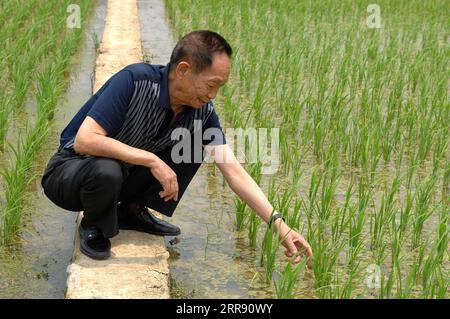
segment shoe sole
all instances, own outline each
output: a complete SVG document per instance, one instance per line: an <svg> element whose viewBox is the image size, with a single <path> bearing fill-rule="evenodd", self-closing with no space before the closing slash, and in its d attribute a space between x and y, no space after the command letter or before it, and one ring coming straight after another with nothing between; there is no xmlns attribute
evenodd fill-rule
<svg viewBox="0 0 450 319"><path fill-rule="evenodd" d="M81 243L80 244L80 251L85 255L95 260L105 260L109 258L110 256L110 252L109 252L106 254L101 254L95 253L95 254L85 249Z"/></svg>

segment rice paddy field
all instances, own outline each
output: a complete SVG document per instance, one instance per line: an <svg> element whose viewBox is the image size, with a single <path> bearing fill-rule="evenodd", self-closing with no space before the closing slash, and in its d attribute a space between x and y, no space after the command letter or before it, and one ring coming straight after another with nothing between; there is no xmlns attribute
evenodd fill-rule
<svg viewBox="0 0 450 319"><path fill-rule="evenodd" d="M76 77L84 63L77 61L87 57L80 54L79 46L85 41L93 42L87 26L90 19L82 19L80 28L68 28L68 18L74 10L67 11L72 1L9 0L0 2L0 187L0 298L50 298L64 294L65 271L72 252L74 216L58 214L52 215L55 211L43 194L40 185L40 178L47 161L56 149L59 134L66 121L62 106L69 110L71 102L78 109L83 100L91 94L91 85L89 77L93 69L84 72L88 75L87 84ZM90 17L97 2L87 0L78 2L81 17ZM76 86L72 83L75 78Z"/></svg>
<svg viewBox="0 0 450 319"><path fill-rule="evenodd" d="M21 225L22 214L26 203L27 188L36 177L33 173L33 165L47 136L49 123L51 123L58 100L63 94L67 85L68 66L82 35L81 28L67 28L67 11L70 1L10 0L0 2L0 42L3 48L0 52L1 69L0 88L0 127L1 177L0 242L3 246L11 244ZM91 2L86 0L79 3L81 13L86 14Z"/></svg>
<svg viewBox="0 0 450 319"><path fill-rule="evenodd" d="M274 174L264 174L265 161L247 161L244 165L291 227L299 231L312 246L314 257L312 268L289 262L277 237L242 200L235 196L212 164L203 165L172 221L183 229L180 241L165 241L170 254L171 295L176 298L448 298L449 273L450 153L449 57L450 53L449 2L445 0L314 1L301 0L165 0L167 23L175 39L195 29L211 29L223 35L234 49L230 79L214 100L223 128L267 128L271 136L279 128L279 143L272 143L270 151L279 153L280 165ZM0 2L0 259L0 297L63 297L66 275L64 270L71 252L75 216L63 223L60 210L41 220L46 226L35 227L37 212L51 209L35 199L43 166L54 151L60 131L85 100L90 83L78 81L78 88L71 89L71 74L82 67L72 62L80 48L91 54L81 60L93 59L98 38L89 39L90 51L82 45L92 28L94 10L105 9L106 1L79 0L75 1L8 0ZM146 38L159 27L145 18L152 1L139 0L143 47L153 55L155 48L146 47ZM82 18L80 28L68 28L68 6L78 4ZM70 102L72 115L61 117L65 97ZM50 229L57 233L53 239L41 236ZM88 62L83 74L90 74L94 68ZM252 159L249 146L242 155ZM24 240L36 243L25 248Z"/></svg>
<svg viewBox="0 0 450 319"><path fill-rule="evenodd" d="M47 135L48 125L53 118L55 107L67 84L64 80L71 57L75 52L82 33L80 29L67 28L67 11L70 1L28 1L13 0L0 2L0 22L1 26L0 41L2 45L0 53L1 68L0 115L0 149L2 156L0 161L2 184L0 215L0 244L9 245L20 228L27 188L36 177L29 174ZM80 6L85 14L89 8L90 1L81 1Z"/></svg>
<svg viewBox="0 0 450 319"><path fill-rule="evenodd" d="M372 12L367 1L298 1L284 0L250 1L174 0L165 2L177 38L194 29L213 29L229 40L235 51L232 64L232 75L215 103L224 127L252 127L279 128L281 166L275 175L261 175L262 162L246 164L247 168L262 187L275 207L283 213L289 225L304 234L312 246L314 254L314 266L308 271L303 264L291 265L281 258L279 244L267 229L240 199L235 200L235 229L255 252L255 262L260 267L253 279L267 284L266 297L299 298L447 298L449 279L449 224L450 144L449 63L449 20L450 4L446 1L377 1L381 21L380 28L373 28L370 22Z"/></svg>

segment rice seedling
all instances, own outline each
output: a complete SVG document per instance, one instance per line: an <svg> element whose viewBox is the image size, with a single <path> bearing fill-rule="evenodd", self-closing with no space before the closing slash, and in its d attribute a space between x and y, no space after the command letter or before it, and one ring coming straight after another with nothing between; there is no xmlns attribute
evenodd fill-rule
<svg viewBox="0 0 450 319"><path fill-rule="evenodd" d="M286 265L278 280L273 280L277 297L279 299L293 299L295 296L295 285L302 270L304 270L307 262L307 258L303 258L298 264L294 266L289 262Z"/></svg>
<svg viewBox="0 0 450 319"><path fill-rule="evenodd" d="M277 194L276 197L275 201L275 205L282 214L283 212L283 216L288 216L287 212L288 212L291 205L293 194L294 196L295 189L293 186L289 186L287 189L283 190L282 195ZM279 189L279 193L281 192Z"/></svg>
<svg viewBox="0 0 450 319"><path fill-rule="evenodd" d="M260 258L260 265L264 267L265 271L265 279L266 283L270 283L272 280L272 276L275 269L276 254L280 245L283 240L284 239L280 239L278 229L276 232L273 224L267 226L262 243L261 253Z"/></svg>
<svg viewBox="0 0 450 319"><path fill-rule="evenodd" d="M421 298L433 298L436 294L437 291L441 291L441 287L442 285L440 275L441 269L438 267L439 263L436 259L436 255L437 251L436 249L436 245L433 245L429 255L425 259L423 264L423 268L421 270L422 280L422 289ZM438 290L435 289L439 286Z"/></svg>
<svg viewBox="0 0 450 319"><path fill-rule="evenodd" d="M331 208L335 193L336 193L337 184L340 177L336 165L329 170L325 171L323 176L321 186L321 191L320 204L317 205L316 209L318 216L319 220L325 221L330 219L331 213Z"/></svg>
<svg viewBox="0 0 450 319"><path fill-rule="evenodd" d="M333 292L335 288L333 288L333 282L337 260L341 252L345 246L345 242L332 242L331 240L324 238L324 227L322 224L318 224L315 231L316 235L310 236L311 240L310 241L311 246L314 253L314 258L313 269L316 291L319 296L323 298L329 298L333 296Z"/></svg>
<svg viewBox="0 0 450 319"><path fill-rule="evenodd" d="M305 204L303 198L299 197L297 197L293 205L292 212L288 214L284 214L286 222L291 228L298 229L300 228L301 219L302 217L302 213L301 209Z"/></svg>
<svg viewBox="0 0 450 319"><path fill-rule="evenodd" d="M241 199L237 198L234 203L235 203L236 217L236 230L239 231L243 229L246 225L248 216L247 211L247 206L245 202Z"/></svg>
<svg viewBox="0 0 450 319"><path fill-rule="evenodd" d="M39 148L42 144L47 131L47 126L41 125L36 129L31 131L23 137L19 138L19 142L16 148L10 145L14 153L15 159L15 164L12 169L3 169L1 174L5 183L5 196L6 202L4 207L1 207L2 226L0 240L1 245L7 245L11 243L21 224L22 212L25 204L26 188L35 176L29 176L28 172L32 164L34 158Z"/></svg>
<svg viewBox="0 0 450 319"><path fill-rule="evenodd" d="M405 239L406 237L410 222L412 213L412 209L413 201L410 191L407 191L405 201L406 201L405 206L400 212L400 214L399 235L401 239Z"/></svg>
<svg viewBox="0 0 450 319"><path fill-rule="evenodd" d="M395 274L391 267L391 270L387 276L382 270L381 275L380 283L379 296L377 296L381 299L389 299L392 297L393 293Z"/></svg>
<svg viewBox="0 0 450 319"><path fill-rule="evenodd" d="M371 217L371 249L374 250L380 249L383 245L383 239L388 230L392 220L395 214L395 196L400 186L400 182L398 178L395 178L392 183L390 190L386 186L386 190L381 199L380 207Z"/></svg>
<svg viewBox="0 0 450 319"><path fill-rule="evenodd" d="M423 181L420 185L418 185L415 197L415 201L416 207L414 213L412 224L413 224L413 247L418 247L420 241L423 228L424 224L433 213L433 210L430 204L433 189L436 182L436 176L430 176L427 180Z"/></svg>
<svg viewBox="0 0 450 319"><path fill-rule="evenodd" d="M6 94L2 94L0 97L0 151L2 151L5 143L7 131L7 126L10 113L11 109L11 101L10 97Z"/></svg>
<svg viewBox="0 0 450 319"><path fill-rule="evenodd" d="M251 213L250 211L249 222L249 228L248 233L249 243L250 247L255 248L256 248L258 231L261 224L261 219L252 211Z"/></svg>

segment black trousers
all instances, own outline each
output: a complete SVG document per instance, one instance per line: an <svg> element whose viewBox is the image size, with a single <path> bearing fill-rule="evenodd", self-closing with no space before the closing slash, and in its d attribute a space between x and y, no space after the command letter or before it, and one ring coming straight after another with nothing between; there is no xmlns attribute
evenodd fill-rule
<svg viewBox="0 0 450 319"><path fill-rule="evenodd" d="M163 189L159 182L151 173L149 168L137 165L128 167L121 161L109 158L85 156L70 150L58 150L49 161L43 175L41 182L44 192L49 199L58 206L69 211L84 211L84 223L97 226L103 233L105 237L110 238L118 234L117 202L133 203L149 207L167 216L171 217L178 203L201 164L202 163L174 163L171 158L171 147L163 152L155 154L176 172L179 186L178 201L170 200L166 202L160 198L159 193Z"/></svg>

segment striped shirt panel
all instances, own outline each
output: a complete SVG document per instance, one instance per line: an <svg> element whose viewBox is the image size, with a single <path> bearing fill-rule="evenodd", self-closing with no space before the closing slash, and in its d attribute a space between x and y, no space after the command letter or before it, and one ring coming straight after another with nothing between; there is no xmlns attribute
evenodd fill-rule
<svg viewBox="0 0 450 319"><path fill-rule="evenodd" d="M175 128L187 128L191 134L202 128L194 128L194 120L200 120L205 123L214 110L213 106L211 102L204 105L202 108L194 110L189 117L179 125L165 132L162 136L158 136L165 128L161 127L165 119L170 111L157 105L160 89L160 84L147 80L135 81L136 88L128 109L126 119L120 131L114 138L130 146L146 150L152 152L157 152L174 145L178 140L172 140L171 135Z"/></svg>

